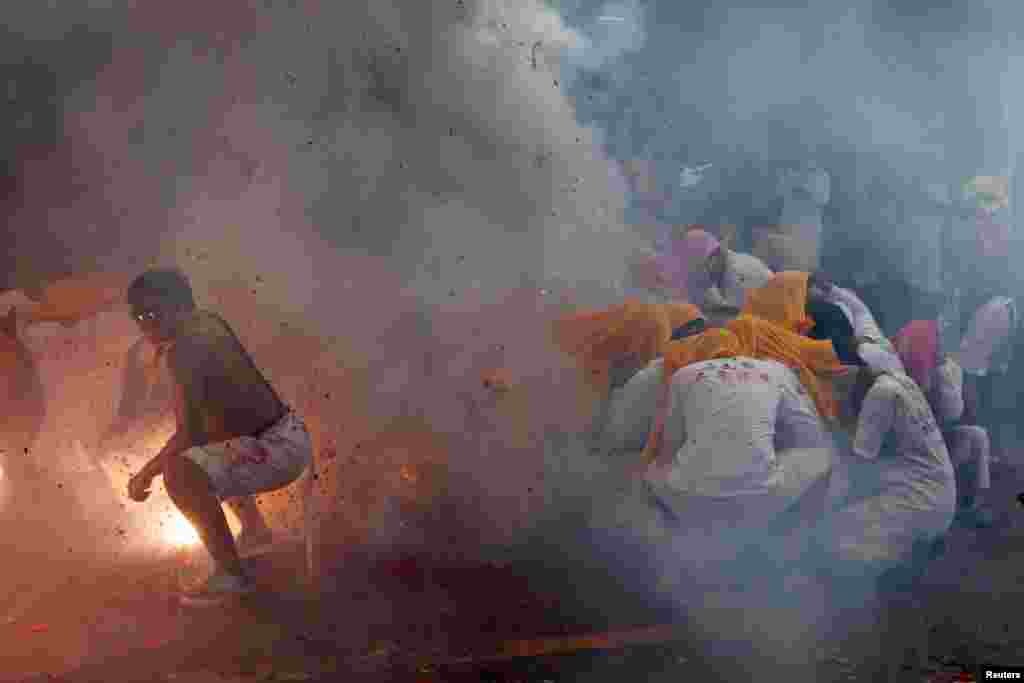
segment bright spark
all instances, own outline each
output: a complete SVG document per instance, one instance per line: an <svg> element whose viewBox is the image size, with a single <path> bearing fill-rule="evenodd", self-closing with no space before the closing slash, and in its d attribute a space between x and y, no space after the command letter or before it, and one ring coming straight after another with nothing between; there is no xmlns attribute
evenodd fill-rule
<svg viewBox="0 0 1024 683"><path fill-rule="evenodd" d="M166 543L177 548L186 548L196 546L201 542L198 534L188 520L177 510L172 510L169 521L163 528L162 532Z"/></svg>

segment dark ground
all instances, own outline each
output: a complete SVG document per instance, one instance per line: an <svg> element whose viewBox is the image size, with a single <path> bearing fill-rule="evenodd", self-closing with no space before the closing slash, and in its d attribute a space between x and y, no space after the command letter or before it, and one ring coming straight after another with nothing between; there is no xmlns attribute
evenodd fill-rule
<svg viewBox="0 0 1024 683"><path fill-rule="evenodd" d="M236 607L211 610L181 610L169 596L184 572L178 561L122 566L117 573L99 571L53 587L14 623L0 623L0 681L177 681L181 683L272 681L512 681L738 680L722 671L723 659L711 660L681 611L646 603L597 567L567 571L554 566L434 566L419 558L368 558L349 548L344 557L335 552L316 599L302 586L301 553L298 549L258 559L252 567L268 591ZM948 681L982 663L1024 666L1024 634L1016 617L1024 611L1024 592L1018 587L1017 557L1024 561L1024 511L1015 500L1019 484L1013 469L998 465L993 473L992 504L1001 519L996 529L977 531L954 527L945 555L933 563L912 601L915 620L884 637L923 645L915 660L888 680ZM499 661L482 661L511 640L589 633L675 623L673 642ZM870 637L840 642L816 655L822 663L817 681L880 681Z"/></svg>

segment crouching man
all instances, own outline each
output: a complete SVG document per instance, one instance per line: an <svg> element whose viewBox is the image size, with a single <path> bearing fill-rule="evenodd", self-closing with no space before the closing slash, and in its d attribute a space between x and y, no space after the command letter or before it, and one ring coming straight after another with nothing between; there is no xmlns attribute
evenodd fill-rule
<svg viewBox="0 0 1024 683"><path fill-rule="evenodd" d="M249 593L254 589L240 562L240 554L253 553L270 542L270 530L254 501L253 495L279 489L295 481L312 461L311 439L303 420L286 406L252 360L228 324L219 315L196 308L190 285L183 274L175 270L150 270L137 277L128 288L127 303L144 336L155 346L172 379L177 430L161 451L130 480L127 494L138 503L148 499L153 478L162 475L171 500L194 526L216 565L216 571L200 588L182 594L182 604L197 606L218 605L233 597ZM236 545L220 503L227 501L243 525Z"/></svg>

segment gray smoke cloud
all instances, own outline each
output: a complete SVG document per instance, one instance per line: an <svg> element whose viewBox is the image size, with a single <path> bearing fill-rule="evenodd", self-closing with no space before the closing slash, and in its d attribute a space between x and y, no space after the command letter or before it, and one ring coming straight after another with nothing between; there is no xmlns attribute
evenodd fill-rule
<svg viewBox="0 0 1024 683"><path fill-rule="evenodd" d="M774 176L780 165L816 162L833 173L833 198L826 219L832 242L826 263L846 277L856 268L841 256L854 245L870 248L895 273L914 271L913 244L927 234L913 222L933 210L928 188L937 184L955 188L971 174L1002 174L1015 167L1012 121L1019 110L1017 44L1003 29L1020 11L1009 2L991 2L927 12L911 3L860 2L797 7L787 3L645 3L643 49L632 52L587 43L594 56L587 68L577 66L569 89L581 120L604 130L610 154L619 159L650 159L656 170L657 184L672 200L657 213L633 210L633 221L733 223L746 227L769 224L780 216ZM558 5L568 25L584 32L603 11L599 2L563 2ZM715 163L702 184L680 189L680 172L707 162ZM576 54L566 60L578 66L584 61Z"/></svg>
<svg viewBox="0 0 1024 683"><path fill-rule="evenodd" d="M104 34L109 57L96 59L94 77L50 94L57 111L45 155L15 156L18 185L10 203L9 225L20 254L13 284L96 268L135 272L150 263L180 264L192 279L201 303L225 312L286 397L317 423L321 446L335 444L343 453L324 487L341 517L370 528L386 526L402 492L394 462L376 453L365 459L357 450L395 420L418 421L451 441L450 473L478 522L473 534L490 545L505 546L545 514L544 505L582 495L588 462L573 433L581 419L575 371L549 345L545 326L565 301L602 305L620 298L628 257L639 241L621 220L625 197L610 182L608 161L563 92L558 56L584 39L540 3L470 2L439 6L401 1L354 8L316 2L251 4L230 2L209 11L195 3L170 14L157 3L137 3L134 10L74 16ZM509 375L514 390L497 397L481 383L481 374L497 366ZM9 26L37 41L44 14ZM379 494L365 501L352 482L375 481ZM349 398L342 409L331 395Z"/></svg>
<svg viewBox="0 0 1024 683"><path fill-rule="evenodd" d="M567 48L565 58L571 64L588 69L599 69L629 53L633 53L642 49L646 41L645 19L642 6L634 0L633 2L608 2L602 5L597 15L578 28L582 38Z"/></svg>

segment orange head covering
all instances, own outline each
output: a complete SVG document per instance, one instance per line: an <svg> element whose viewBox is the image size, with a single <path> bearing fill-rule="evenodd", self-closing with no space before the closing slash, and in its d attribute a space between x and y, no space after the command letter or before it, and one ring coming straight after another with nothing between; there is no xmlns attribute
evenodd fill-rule
<svg viewBox="0 0 1024 683"><path fill-rule="evenodd" d="M555 322L555 342L563 351L580 359L584 366L598 374L609 369L612 364L631 355L645 365L662 354L675 329L703 315L696 306L687 303L647 304L631 299L620 305L599 311L588 311L565 317Z"/></svg>
<svg viewBox="0 0 1024 683"><path fill-rule="evenodd" d="M814 326L813 320L807 314L806 307L809 273L801 271L782 271L774 275L764 286L747 291L741 314L759 317L798 334L805 334Z"/></svg>
<svg viewBox="0 0 1024 683"><path fill-rule="evenodd" d="M830 420L837 415L837 405L829 384L821 379L819 375L841 374L846 370L836 355L830 340L814 340L800 335L760 318L744 315L729 322L725 328L710 330L693 337L668 344L664 353L663 382L656 419L645 449L645 458L651 462L659 451L668 410L668 391L671 379L679 369L693 363L720 358L741 356L776 361L793 369L813 399L820 414Z"/></svg>
<svg viewBox="0 0 1024 683"><path fill-rule="evenodd" d="M820 375L839 375L847 370L838 357L830 340L815 340L790 331L769 321L751 316L741 316L727 323L727 327L739 338L742 354L753 358L772 360L786 365L795 371L813 399L820 414L826 418L834 418L837 414L835 398L828 383L821 380Z"/></svg>

